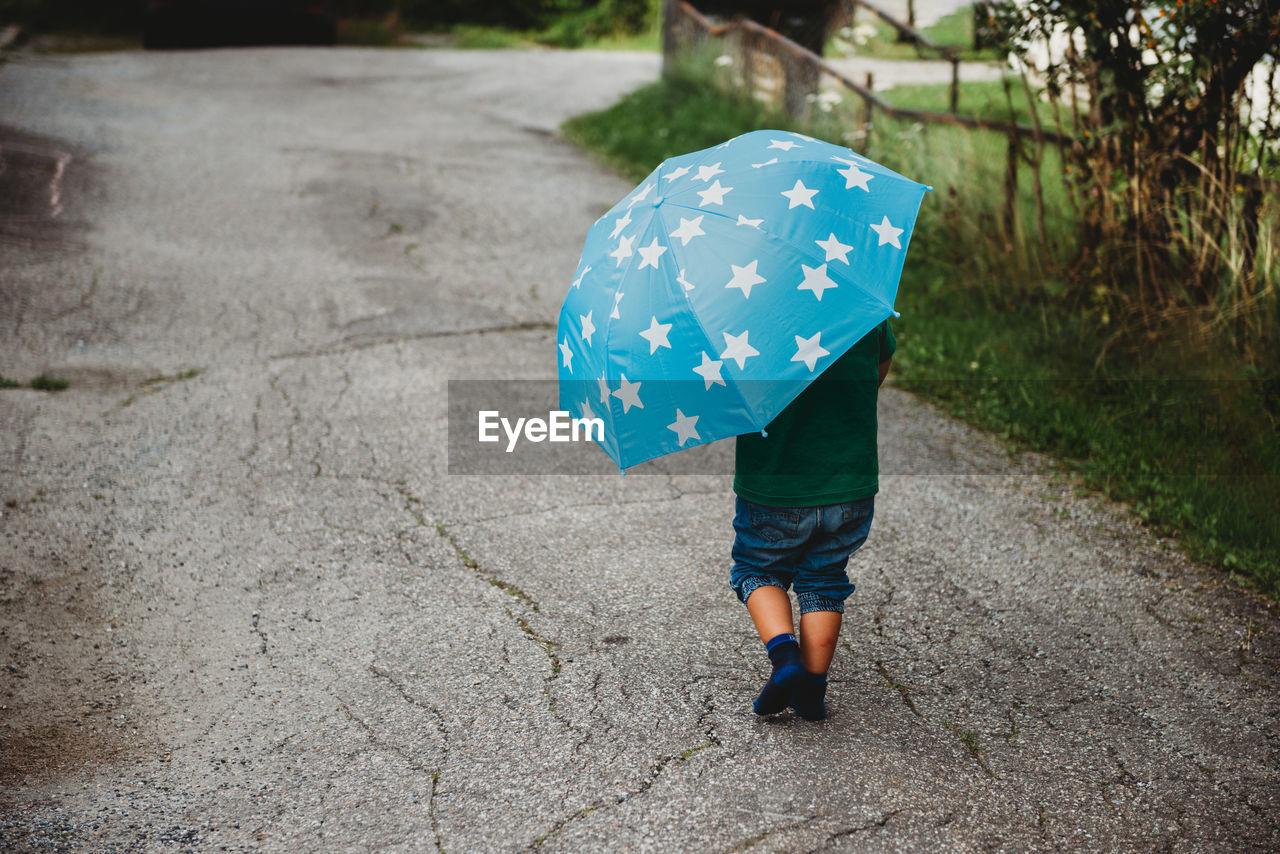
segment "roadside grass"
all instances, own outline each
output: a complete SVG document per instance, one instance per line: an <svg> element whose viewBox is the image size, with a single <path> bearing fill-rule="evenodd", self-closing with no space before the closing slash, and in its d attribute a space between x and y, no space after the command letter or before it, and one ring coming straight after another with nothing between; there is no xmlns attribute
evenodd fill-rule
<svg viewBox="0 0 1280 854"><path fill-rule="evenodd" d="M758 127L773 127L799 130L799 125L779 114L765 110L752 98L732 91L726 92L708 85L695 73L678 73L657 83L645 86L625 96L616 104L604 110L571 118L561 127L564 135L631 179L640 181L662 160L674 155L715 145L736 134Z"/></svg>
<svg viewBox="0 0 1280 854"><path fill-rule="evenodd" d="M444 47L458 49L526 49L540 47L559 47L579 49L656 52L660 47L660 34L656 28L634 35L613 35L597 38L586 36L565 37L554 30L542 31L527 31L476 25L458 25L446 31L428 34L428 39L419 39L418 44L423 47Z"/></svg>
<svg viewBox="0 0 1280 854"><path fill-rule="evenodd" d="M1018 216L1012 236L1003 233L1005 141L1000 135L880 121L867 139L848 139L846 117L827 113L803 129L743 95L722 91L695 68L633 92L609 109L572 118L564 127L564 135L637 181L668 156L708 147L759 127L797 130L856 147L888 166L932 185L917 222L899 293L898 348L893 374L895 385L941 404L948 412L1006 439L1012 447L1050 453L1077 471L1083 485L1123 503L1160 534L1175 534L1192 556L1214 563L1240 583L1280 598L1280 394L1280 377L1264 375L1194 336L1143 342L1141 347L1104 354L1109 329L1074 285L1068 261L1075 249L1072 209L1057 160L1045 164L1043 235L1035 212L1030 167L1020 166Z"/></svg>
<svg viewBox="0 0 1280 854"><path fill-rule="evenodd" d="M1023 82L1019 78L1008 76L1002 80L964 81L962 65L957 110L960 114L1003 122L1013 122L1029 125L1033 123L1032 112ZM896 107L937 112L949 112L950 85L944 84L904 84L885 89L880 93L884 99ZM1030 102L1036 105L1036 114L1044 130L1055 130L1057 126L1052 105L1033 96ZM1064 109L1060 115L1066 131L1070 132L1070 113Z"/></svg>
<svg viewBox="0 0 1280 854"><path fill-rule="evenodd" d="M450 47L461 49L521 49L535 46L536 41L534 33L475 25L459 25L448 31L448 43Z"/></svg>

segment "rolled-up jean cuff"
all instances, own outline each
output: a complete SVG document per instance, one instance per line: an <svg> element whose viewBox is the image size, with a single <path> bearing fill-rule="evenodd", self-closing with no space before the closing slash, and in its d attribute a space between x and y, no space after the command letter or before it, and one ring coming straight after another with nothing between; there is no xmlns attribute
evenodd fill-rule
<svg viewBox="0 0 1280 854"><path fill-rule="evenodd" d="M770 579L756 576L758 577L748 577L742 581L739 590L739 594L740 600L745 604L752 593L757 589L764 586L775 586L785 591L785 587L777 582Z"/></svg>
<svg viewBox="0 0 1280 854"><path fill-rule="evenodd" d="M843 613L844 609L844 601L827 597L815 592L806 591L796 594L801 614L817 611L828 611Z"/></svg>

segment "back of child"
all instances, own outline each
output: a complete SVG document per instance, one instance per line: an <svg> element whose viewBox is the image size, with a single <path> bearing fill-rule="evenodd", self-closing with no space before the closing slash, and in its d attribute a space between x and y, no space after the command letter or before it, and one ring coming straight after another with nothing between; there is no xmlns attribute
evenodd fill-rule
<svg viewBox="0 0 1280 854"><path fill-rule="evenodd" d="M846 569L850 555L864 543L870 529L878 485L877 419L878 389L897 345L887 319L867 334L816 378L767 428L766 435L748 434L737 437L734 489L737 494L730 584L748 610L774 667L753 707L758 715L774 714L790 707L807 720L824 719L827 674L839 634L845 600L854 590ZM799 638L795 633L788 590L794 587L801 614Z"/></svg>

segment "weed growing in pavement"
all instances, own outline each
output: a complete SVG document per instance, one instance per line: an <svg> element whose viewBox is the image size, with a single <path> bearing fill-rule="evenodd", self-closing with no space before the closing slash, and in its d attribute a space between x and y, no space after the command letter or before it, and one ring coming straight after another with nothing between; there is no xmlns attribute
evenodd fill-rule
<svg viewBox="0 0 1280 854"><path fill-rule="evenodd" d="M69 387L69 382L65 379L45 374L41 374L31 380L29 384L32 389L43 391L55 392L64 390Z"/></svg>

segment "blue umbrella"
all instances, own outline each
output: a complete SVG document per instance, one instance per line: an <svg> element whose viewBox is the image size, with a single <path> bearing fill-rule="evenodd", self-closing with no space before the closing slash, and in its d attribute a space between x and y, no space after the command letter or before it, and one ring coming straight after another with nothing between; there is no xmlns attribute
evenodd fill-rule
<svg viewBox="0 0 1280 854"><path fill-rule="evenodd" d="M850 150L792 132L763 130L745 134L712 148L668 159L589 229L582 256L558 319L560 408L575 416L604 422L602 448L622 470L655 457L725 437L761 430L812 380L870 330L891 315L908 244L923 195L928 189Z"/></svg>

